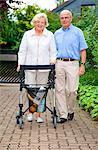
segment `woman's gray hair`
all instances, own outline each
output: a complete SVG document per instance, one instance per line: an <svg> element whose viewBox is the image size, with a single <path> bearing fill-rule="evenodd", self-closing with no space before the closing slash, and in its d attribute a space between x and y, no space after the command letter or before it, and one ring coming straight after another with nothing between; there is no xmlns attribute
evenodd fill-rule
<svg viewBox="0 0 98 150"><path fill-rule="evenodd" d="M31 25L35 26L34 25L34 24L36 21L40 21L38 20L43 17L44 19L45 17L46 25L44 26L48 27L49 24L48 21L47 15L44 13L39 13L35 15L31 21Z"/></svg>

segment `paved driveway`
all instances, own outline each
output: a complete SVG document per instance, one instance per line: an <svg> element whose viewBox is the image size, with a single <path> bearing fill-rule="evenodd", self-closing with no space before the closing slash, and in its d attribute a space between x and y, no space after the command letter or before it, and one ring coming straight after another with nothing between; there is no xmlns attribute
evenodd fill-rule
<svg viewBox="0 0 98 150"><path fill-rule="evenodd" d="M89 118L89 114L79 108L76 100L75 109L75 117L73 121L70 121L63 124L57 124L57 128L55 130L51 121L51 114L48 110L43 114L44 122L45 123L39 124L36 122L35 117L32 123L27 122L26 117L25 115L25 122L24 129L20 130L19 126L16 125L16 120L15 118L18 107L19 93L19 85L11 84L4 85L0 85L0 150L98 150L98 122L92 121L90 117ZM47 100L47 104L50 108L54 105L52 105L51 96L51 95L50 91ZM24 107L24 109L26 105L25 102L25 95L23 98Z"/></svg>

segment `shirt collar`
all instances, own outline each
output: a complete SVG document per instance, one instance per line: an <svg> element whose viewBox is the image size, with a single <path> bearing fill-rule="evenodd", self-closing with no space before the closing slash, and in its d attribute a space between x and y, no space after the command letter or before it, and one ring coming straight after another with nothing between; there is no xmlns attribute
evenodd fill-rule
<svg viewBox="0 0 98 150"><path fill-rule="evenodd" d="M48 31L46 28L45 28L42 34L42 35L47 36L48 34L47 30ZM32 29L31 30L31 36L37 35L35 33L35 28L34 28Z"/></svg>
<svg viewBox="0 0 98 150"><path fill-rule="evenodd" d="M72 24L67 28L65 30L63 26L62 29L64 31L71 29L69 28L72 28Z"/></svg>

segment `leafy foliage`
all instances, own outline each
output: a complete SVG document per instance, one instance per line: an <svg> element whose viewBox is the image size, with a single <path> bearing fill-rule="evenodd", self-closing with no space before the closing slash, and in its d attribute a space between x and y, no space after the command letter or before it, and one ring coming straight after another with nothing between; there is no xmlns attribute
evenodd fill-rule
<svg viewBox="0 0 98 150"><path fill-rule="evenodd" d="M58 14L51 12L53 13L47 12L48 19L49 21L49 25L48 29L54 33L55 31L61 27L59 18Z"/></svg>
<svg viewBox="0 0 98 150"><path fill-rule="evenodd" d="M87 54L87 61L92 65L96 64L97 66L98 62L98 21L96 17L96 14L95 9L92 9L88 7L86 8L85 6L82 10L82 14L79 18L74 20L74 24L79 27L79 28L83 30L84 34L86 40L88 45Z"/></svg>
<svg viewBox="0 0 98 150"><path fill-rule="evenodd" d="M82 76L80 76L80 83L82 83L82 85L88 85L97 86L98 84L98 68L91 67L87 67L86 69L86 73Z"/></svg>
<svg viewBox="0 0 98 150"><path fill-rule="evenodd" d="M5 44L7 48L10 48L10 46L14 46L16 42L17 40L18 42L18 36L17 32L18 34L16 23L14 21L10 21L6 13L7 12L2 12L2 19L1 17L2 21L0 22L1 34L0 39L0 43L1 47L5 46Z"/></svg>
<svg viewBox="0 0 98 150"><path fill-rule="evenodd" d="M32 19L35 15L36 14L40 12L43 12L47 14L49 21L50 24L48 28L50 30L53 32L56 32L54 31L60 27L60 25L59 18L57 14L46 11L48 10L44 10L40 9L37 5L35 6L28 6L28 7L16 10L14 10L13 14L8 16L3 13L2 14L3 17L2 22L0 25L0 26L2 29L1 37L0 40L0 44L3 45L3 46L8 48L8 47L15 50L18 49L21 39L25 31L30 30L28 29L32 29L32 25L30 23Z"/></svg>
<svg viewBox="0 0 98 150"><path fill-rule="evenodd" d="M79 92L78 98L79 96L79 105L85 110L89 112L91 116L94 120L98 120L98 67L94 68L94 65L98 66L98 21L95 14L96 14L94 9L91 9L87 8L83 10L83 15L79 18L78 22L77 20L74 21L76 25L77 26L83 30L88 46L87 53L87 58L88 64L87 62L86 67L87 67L85 75L80 77L80 83L81 83L79 87L78 94Z"/></svg>
<svg viewBox="0 0 98 150"><path fill-rule="evenodd" d="M79 94L79 104L82 108L90 113L92 118L95 120L98 119L98 86L86 85L80 85L79 88L79 92L78 90Z"/></svg>

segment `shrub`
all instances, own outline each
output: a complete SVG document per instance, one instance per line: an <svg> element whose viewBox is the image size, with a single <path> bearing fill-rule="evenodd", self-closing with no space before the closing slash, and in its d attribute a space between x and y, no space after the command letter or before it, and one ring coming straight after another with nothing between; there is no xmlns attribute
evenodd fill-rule
<svg viewBox="0 0 98 150"><path fill-rule="evenodd" d="M96 18L96 14L95 9L87 8L89 7L85 8L85 6L82 12L82 14L79 18L74 20L74 24L78 27L83 30L84 34L86 40L88 45L87 54L87 61L92 65L96 64L97 66L98 64L98 19Z"/></svg>
<svg viewBox="0 0 98 150"><path fill-rule="evenodd" d="M98 86L86 85L80 85L79 88L79 92L78 90L79 94L79 104L81 108L82 106L82 108L90 113L92 118L95 120L98 119Z"/></svg>

